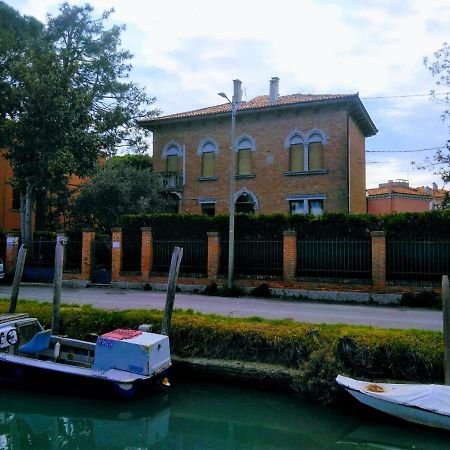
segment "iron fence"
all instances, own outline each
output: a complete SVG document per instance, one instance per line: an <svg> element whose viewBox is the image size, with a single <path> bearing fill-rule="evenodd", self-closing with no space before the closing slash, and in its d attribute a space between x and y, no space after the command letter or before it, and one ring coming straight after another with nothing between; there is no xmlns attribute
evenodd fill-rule
<svg viewBox="0 0 450 450"><path fill-rule="evenodd" d="M169 240L158 240L153 242L153 257L152 270L153 274L167 274L169 271L172 253L175 246L183 247L183 256L180 267L180 274L199 276L205 276L207 272L207 256L208 254L207 241Z"/></svg>
<svg viewBox="0 0 450 450"><path fill-rule="evenodd" d="M244 241L235 241L234 256L234 275L239 276L254 276L279 277L283 275L283 241L255 240L248 240ZM221 241L221 245L219 273L224 274L228 273L228 241Z"/></svg>
<svg viewBox="0 0 450 450"><path fill-rule="evenodd" d="M121 270L124 272L141 272L141 240L131 240L123 239L122 244L122 263Z"/></svg>
<svg viewBox="0 0 450 450"><path fill-rule="evenodd" d="M441 281L442 275L450 273L450 240L423 240L419 241L393 240L388 239L386 243L386 276L387 280L404 280L421 282L426 281L437 282Z"/></svg>
<svg viewBox="0 0 450 450"><path fill-rule="evenodd" d="M305 240L299 239L297 242L297 276L303 277L348 278L367 279L371 278L371 262L372 256L370 239L350 239L332 238L324 240Z"/></svg>
<svg viewBox="0 0 450 450"><path fill-rule="evenodd" d="M23 280L31 282L52 282L54 277L54 264L56 239L43 238L41 237L36 240L33 240L31 248L27 248L27 251L23 275Z"/></svg>
<svg viewBox="0 0 450 450"><path fill-rule="evenodd" d="M74 241L69 239L65 246L64 271L66 273L81 273L82 259L82 241Z"/></svg>

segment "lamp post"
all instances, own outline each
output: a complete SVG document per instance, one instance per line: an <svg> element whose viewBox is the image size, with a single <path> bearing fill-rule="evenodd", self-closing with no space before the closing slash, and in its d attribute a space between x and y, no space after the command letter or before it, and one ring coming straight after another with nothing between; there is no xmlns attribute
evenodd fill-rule
<svg viewBox="0 0 450 450"><path fill-rule="evenodd" d="M241 102L241 90L240 86L241 84L240 80L234 80L234 94L231 102L228 97L224 92L220 92L218 95L226 99L231 104L231 139L230 152L229 175L229 232L228 255L228 278L227 282L228 288L232 288L233 284L234 262L234 240L235 204L234 200L235 182L235 160L236 156L235 139L235 125L237 109Z"/></svg>

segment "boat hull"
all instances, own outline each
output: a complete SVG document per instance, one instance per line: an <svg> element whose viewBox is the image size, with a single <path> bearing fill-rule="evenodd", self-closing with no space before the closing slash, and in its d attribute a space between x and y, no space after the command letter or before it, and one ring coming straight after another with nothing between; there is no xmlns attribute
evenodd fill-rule
<svg viewBox="0 0 450 450"><path fill-rule="evenodd" d="M406 406L371 397L360 392L346 388L347 391L355 398L362 403L380 411L407 421L419 424L442 429L450 431L450 417L435 413L415 407Z"/></svg>
<svg viewBox="0 0 450 450"><path fill-rule="evenodd" d="M62 393L80 396L91 396L127 400L135 398L140 395L163 388L162 381L167 375L167 369L162 371L153 377L141 378L133 380L112 380L105 377L79 373L72 373L69 366L58 365L58 370L54 370L56 366L49 362L46 367L27 364L20 364L20 362L7 360L0 358L0 384L4 386L16 387L39 391L44 391L52 393Z"/></svg>
<svg viewBox="0 0 450 450"><path fill-rule="evenodd" d="M347 390L353 397L363 404L382 412L410 422L442 429L450 431L450 386L427 384L405 384L373 383L349 378L339 375L336 379L337 383Z"/></svg>

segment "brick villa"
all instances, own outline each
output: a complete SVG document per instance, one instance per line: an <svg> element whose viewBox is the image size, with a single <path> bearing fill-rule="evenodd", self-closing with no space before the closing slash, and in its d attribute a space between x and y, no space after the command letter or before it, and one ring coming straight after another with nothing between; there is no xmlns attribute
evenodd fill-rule
<svg viewBox="0 0 450 450"><path fill-rule="evenodd" d="M248 101L242 101L237 111L235 140L236 158L235 193L236 211L263 213L302 213L343 212L366 213L365 178L365 138L377 134L376 128L357 94L326 94L322 95L298 94L279 96L279 79L275 77L270 80L269 95L262 95ZM166 189L179 198L179 212L192 213L220 214L228 212L231 105L227 103L202 109L142 120L141 125L154 133L153 161L155 171L160 173ZM241 81L235 80L235 94L241 92Z"/></svg>

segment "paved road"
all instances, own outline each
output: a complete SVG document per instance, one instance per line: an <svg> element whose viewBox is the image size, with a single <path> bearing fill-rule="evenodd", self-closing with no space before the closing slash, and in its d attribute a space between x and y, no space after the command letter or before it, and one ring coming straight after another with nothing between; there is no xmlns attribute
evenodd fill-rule
<svg viewBox="0 0 450 450"><path fill-rule="evenodd" d="M385 328L398 328L402 329L413 328L433 330L442 330L442 313L438 311L433 311L417 308L366 306L315 303L269 299L241 298L226 298L176 293L175 308L184 309L190 308L203 313L212 313L230 317L247 317L256 316L273 319L280 319L289 318L299 322L318 323L339 323L375 326ZM89 288L63 288L62 297L62 303L79 305L90 304L101 309L114 310L142 308L164 309L166 292L114 289L107 287L91 287ZM38 286L26 285L21 287L19 298L43 301L51 301L53 293L52 286ZM0 298L9 298L11 290L10 286L0 285Z"/></svg>

